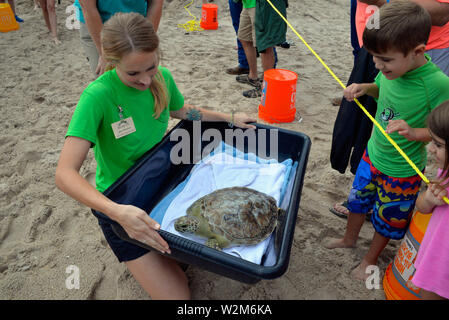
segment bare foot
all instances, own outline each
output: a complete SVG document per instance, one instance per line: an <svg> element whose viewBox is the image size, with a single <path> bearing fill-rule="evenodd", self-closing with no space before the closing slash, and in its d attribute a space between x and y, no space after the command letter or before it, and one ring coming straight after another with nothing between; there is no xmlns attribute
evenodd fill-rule
<svg viewBox="0 0 449 320"><path fill-rule="evenodd" d="M53 40L56 45L62 44L61 43L61 42L57 37L53 37Z"/></svg>
<svg viewBox="0 0 449 320"><path fill-rule="evenodd" d="M362 261L355 269L351 271L351 276L356 279L364 281L365 282L370 275L369 271L367 274L367 271L368 267L372 265L364 260L362 260Z"/></svg>
<svg viewBox="0 0 449 320"><path fill-rule="evenodd" d="M323 246L328 249L341 248L352 248L356 246L353 244L349 244L344 242L344 239L332 238L328 238L323 241Z"/></svg>

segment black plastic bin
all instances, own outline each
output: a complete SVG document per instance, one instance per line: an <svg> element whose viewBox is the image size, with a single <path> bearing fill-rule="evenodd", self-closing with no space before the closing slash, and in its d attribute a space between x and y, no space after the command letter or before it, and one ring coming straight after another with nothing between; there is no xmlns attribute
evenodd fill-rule
<svg viewBox="0 0 449 320"><path fill-rule="evenodd" d="M215 273L246 283L255 283L262 279L274 279L284 274L288 266L290 253L306 167L311 144L310 138L305 134L256 123L256 143L248 137L243 139L234 137L242 133L249 133L249 130L244 130L237 128L229 128L228 124L223 122L201 122L181 121L157 145L150 150L129 170L104 192L105 196L118 203L134 205L150 213L155 206L180 183L188 176L195 163L199 160L199 156L205 149L210 152L211 142L218 143L217 138L209 140L207 132L203 135L206 130L214 129L220 133L223 140L244 152L252 152L262 157L273 158L270 154L270 148L273 143L277 143L277 154L273 157L280 162L288 158L298 162L289 190L286 206L286 214L277 228L274 243L276 262L273 266L259 265L214 249L163 230L159 231L160 235L168 242L171 252L170 257L186 264L191 264ZM176 164L171 161L170 151L179 149L181 141L189 146L189 161ZM110 220L117 235L127 241L148 249L153 249L145 244L130 238L119 224L109 219L102 213L92 210L95 214ZM232 141L225 139L231 135ZM185 135L180 135L181 130ZM183 154L179 152L174 154Z"/></svg>

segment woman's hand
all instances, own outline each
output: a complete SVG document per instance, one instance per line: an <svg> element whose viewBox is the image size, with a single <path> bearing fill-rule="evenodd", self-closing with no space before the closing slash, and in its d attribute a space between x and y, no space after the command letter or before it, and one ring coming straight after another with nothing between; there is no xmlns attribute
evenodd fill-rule
<svg viewBox="0 0 449 320"><path fill-rule="evenodd" d="M230 121L233 125L234 125L241 128L247 128L256 129L256 126L249 124L246 123L251 122L257 122L257 119L251 117L244 113L235 113L233 117L235 118Z"/></svg>
<svg viewBox="0 0 449 320"><path fill-rule="evenodd" d="M97 76L99 76L103 74L105 72L107 63L103 58L101 55L99 55L98 62L95 72Z"/></svg>
<svg viewBox="0 0 449 320"><path fill-rule="evenodd" d="M116 221L122 226L130 237L143 243L163 253L171 253L167 243L159 234L156 230L160 230L160 225L152 219L149 216L145 211L137 207L130 205L125 205L117 204Z"/></svg>

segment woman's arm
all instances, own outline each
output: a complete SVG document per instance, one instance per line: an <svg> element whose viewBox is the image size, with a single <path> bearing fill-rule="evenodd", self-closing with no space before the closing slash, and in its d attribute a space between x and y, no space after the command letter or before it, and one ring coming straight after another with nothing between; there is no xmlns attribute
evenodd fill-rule
<svg viewBox="0 0 449 320"><path fill-rule="evenodd" d="M82 10L85 21L86 26L93 41L96 47L99 57L96 72L99 76L104 72L106 64L102 57L101 40L101 32L103 25L101 17L97 7L96 0L79 0Z"/></svg>
<svg viewBox="0 0 449 320"><path fill-rule="evenodd" d="M91 142L84 139L70 136L66 138L58 163L55 176L55 181L58 188L76 200L97 211L104 213L113 220L117 221L125 230L130 237L145 243L162 252L170 253L168 245L156 231L160 227L154 220L150 218L146 212L134 206L118 204L109 199L97 190L85 179L78 173L86 157L90 147Z"/></svg>
<svg viewBox="0 0 449 320"><path fill-rule="evenodd" d="M437 26L443 26L449 22L449 3L445 3L434 0L410 0L420 5L428 11L431 17L432 25Z"/></svg>
<svg viewBox="0 0 449 320"><path fill-rule="evenodd" d="M227 114L197 107L189 104L185 104L182 108L176 111L171 111L170 114L173 118L191 120L214 121L223 121L231 123L237 127L246 128L251 128L255 130L256 126L247 124L247 122L257 122L257 119L248 116L244 113L232 113Z"/></svg>
<svg viewBox="0 0 449 320"><path fill-rule="evenodd" d="M152 23L155 31L157 32L159 24L161 19L164 0L147 0L147 17Z"/></svg>

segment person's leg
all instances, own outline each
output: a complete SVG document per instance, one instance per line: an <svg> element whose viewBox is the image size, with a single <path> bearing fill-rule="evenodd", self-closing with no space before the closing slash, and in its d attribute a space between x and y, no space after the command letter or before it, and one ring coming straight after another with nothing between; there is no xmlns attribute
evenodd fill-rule
<svg viewBox="0 0 449 320"><path fill-rule="evenodd" d="M249 68L249 72L248 77L251 79L256 79L258 78L257 69L257 53L252 41L247 41L240 39L241 42L246 56Z"/></svg>
<svg viewBox="0 0 449 320"><path fill-rule="evenodd" d="M354 62L355 60L360 49L360 48L357 35L355 22L355 18L357 6L357 0L349 0L351 1L350 6L350 32L351 44L353 48Z"/></svg>
<svg viewBox="0 0 449 320"><path fill-rule="evenodd" d="M409 223L412 216L416 200L421 184L421 178L417 175L411 177L399 178L388 176L377 171L376 177L377 186L379 195L374 206L372 221L375 232L369 250L362 260L359 266L353 270L352 275L357 278L365 281L368 276L365 271L369 265L377 265L378 259L390 239L394 239L399 240L403 238L408 229Z"/></svg>
<svg viewBox="0 0 449 320"><path fill-rule="evenodd" d="M240 23L238 33L238 37L241 42L244 49L248 64L249 68L249 73L248 77L254 80L258 78L257 71L257 52L254 46L253 35L253 30L254 26L253 24L255 11L253 7L250 9L243 9L240 18Z"/></svg>
<svg viewBox="0 0 449 320"><path fill-rule="evenodd" d="M351 272L352 276L358 279L362 280L366 280L369 275L365 272L370 265L377 265L378 259L381 253L384 249L388 243L390 239L383 236L376 232L375 232L368 252L366 254L359 265Z"/></svg>
<svg viewBox="0 0 449 320"><path fill-rule="evenodd" d="M91 70L95 78L97 75L95 72L96 69L98 64L99 55L95 45L85 24L80 22L80 28L79 30L81 43L83 47Z"/></svg>
<svg viewBox="0 0 449 320"><path fill-rule="evenodd" d="M232 0L229 0L230 16L231 14L232 23L237 36L240 23L240 16L243 6L241 1L237 3ZM244 49L239 39L237 37L238 57L239 67L245 69L249 69L249 66L246 57Z"/></svg>
<svg viewBox="0 0 449 320"><path fill-rule="evenodd" d="M43 16L47 27L50 32L51 32L51 24L50 22L48 9L47 4L47 0L39 0L40 6L41 7Z"/></svg>
<svg viewBox="0 0 449 320"><path fill-rule="evenodd" d="M125 262L126 266L137 281L153 300L185 300L190 299L190 291L188 285L188 280L185 274L179 266L176 261L161 255L151 250L150 252L134 260Z"/></svg>
<svg viewBox="0 0 449 320"><path fill-rule="evenodd" d="M16 12L15 4L14 0L8 0L8 2L12 10L14 15L17 22L23 22L24 20L19 17L18 16ZM6 1L1 1L4 2Z"/></svg>
<svg viewBox="0 0 449 320"><path fill-rule="evenodd" d="M355 247L356 243L358 239L361 228L365 220L365 214L353 213L350 212L348 215L346 230L343 238L332 238L325 242L324 246L329 249L340 248L350 248Z"/></svg>
<svg viewBox="0 0 449 320"><path fill-rule="evenodd" d="M55 0L47 0L47 7L48 15L50 26L50 31L52 35L53 39L56 44L59 44L60 42L58 38L57 29L57 20L55 8Z"/></svg>
<svg viewBox="0 0 449 320"><path fill-rule="evenodd" d="M15 15L16 15L15 4L14 0L8 0L8 2L14 14ZM6 1L1 1L4 2Z"/></svg>
<svg viewBox="0 0 449 320"><path fill-rule="evenodd" d="M264 71L274 68L275 64L275 56L274 52L273 47L269 47L271 48L267 48L264 52L261 52L261 55L262 67Z"/></svg>
<svg viewBox="0 0 449 320"><path fill-rule="evenodd" d="M375 208L375 204L377 200L377 177L378 173L372 165L366 150L357 169L357 170L347 202L347 207L349 211L346 229L343 238L330 239L323 244L328 249L348 247L354 247L358 238L362 226L366 218L366 214L370 209Z"/></svg>

